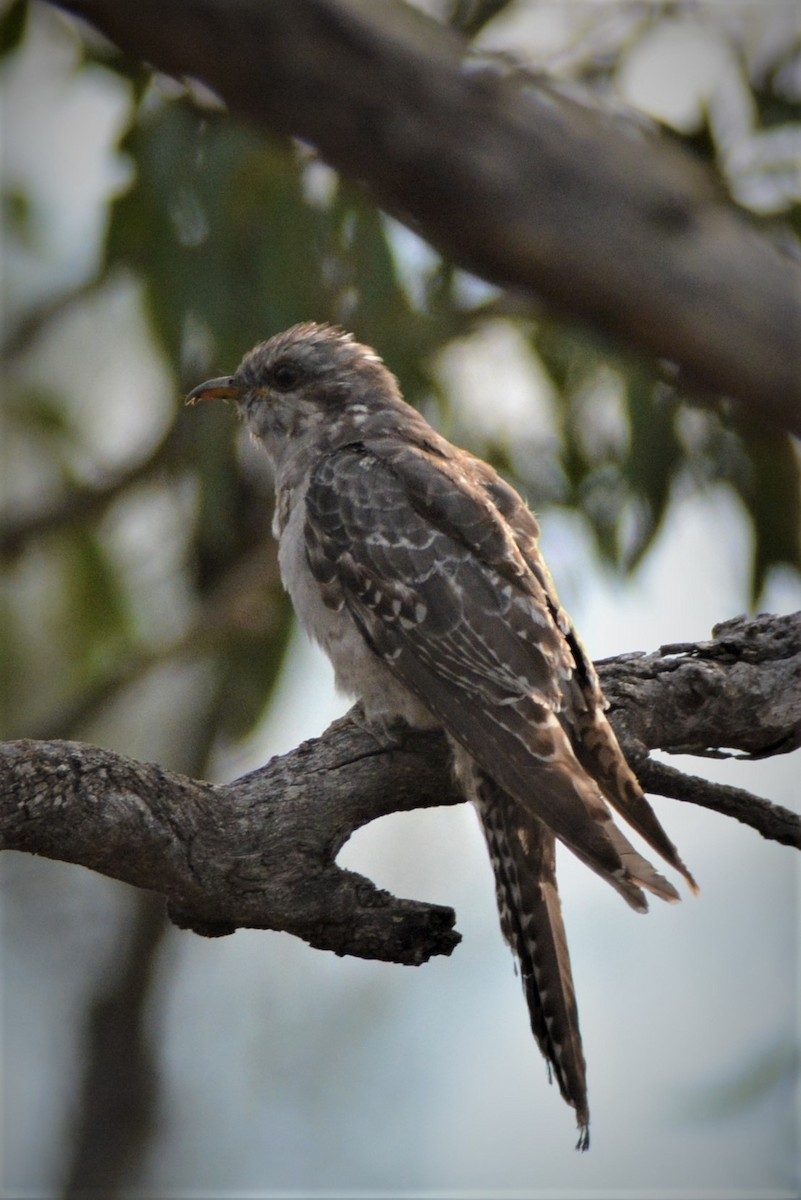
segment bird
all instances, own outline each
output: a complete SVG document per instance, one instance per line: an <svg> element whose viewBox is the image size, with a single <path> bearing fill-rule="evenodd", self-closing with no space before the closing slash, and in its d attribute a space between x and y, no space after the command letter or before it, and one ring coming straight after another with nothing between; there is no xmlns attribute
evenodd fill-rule
<svg viewBox="0 0 801 1200"><path fill-rule="evenodd" d="M631 843L614 818L613 809L696 891L697 886L647 800L615 737L594 665L560 602L539 546L539 522L517 491L485 462L446 440L403 398L397 379L374 350L337 326L306 321L277 334L248 351L232 375L207 380L192 390L186 401L230 400L272 463L276 497L273 526L282 579L303 629L329 656L338 689L357 699L367 725L386 731L396 722L446 733L457 787L478 812L493 869L501 929L519 964L533 1035L564 1100L575 1110L579 1150L589 1148L589 1112L586 1069L568 946L556 876L557 839L612 887L639 913L647 910L646 892L673 903L680 894Z"/></svg>

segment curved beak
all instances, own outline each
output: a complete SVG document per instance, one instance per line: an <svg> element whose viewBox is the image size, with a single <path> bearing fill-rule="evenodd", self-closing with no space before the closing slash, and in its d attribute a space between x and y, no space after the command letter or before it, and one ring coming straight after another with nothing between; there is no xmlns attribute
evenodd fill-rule
<svg viewBox="0 0 801 1200"><path fill-rule="evenodd" d="M233 375L208 380L195 387L187 396L185 401L186 405L194 405L198 403L213 400L229 400L238 401L241 395L241 388L235 384Z"/></svg>

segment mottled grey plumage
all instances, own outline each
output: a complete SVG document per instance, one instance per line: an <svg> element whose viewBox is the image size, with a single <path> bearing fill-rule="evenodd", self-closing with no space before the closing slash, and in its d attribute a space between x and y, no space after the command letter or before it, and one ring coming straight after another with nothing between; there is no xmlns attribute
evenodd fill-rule
<svg viewBox="0 0 801 1200"><path fill-rule="evenodd" d="M330 655L340 688L361 699L368 720L405 719L414 725L443 727L451 742L457 779L479 811L493 864L503 933L520 961L533 1032L567 1102L576 1108L582 1148L589 1142L585 1070L569 959L555 876L555 836L642 912L647 908L643 888L671 901L678 893L631 845L612 819L609 803L676 869L695 886L623 757L607 719L595 670L563 610L537 544L540 529L522 499L488 465L446 442L401 397L396 381L373 351L336 328L305 323L276 336L248 353L233 376L200 385L189 399L232 398L274 462L277 499L275 524L282 577L303 625Z"/></svg>

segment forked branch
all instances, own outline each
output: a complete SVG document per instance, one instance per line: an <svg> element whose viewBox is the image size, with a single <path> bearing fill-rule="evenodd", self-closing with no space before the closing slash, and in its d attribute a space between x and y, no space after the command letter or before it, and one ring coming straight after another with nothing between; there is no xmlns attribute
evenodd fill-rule
<svg viewBox="0 0 801 1200"><path fill-rule="evenodd" d="M0 817L3 847L84 865L112 877L165 895L174 922L212 937L246 927L285 930L335 953L413 964L450 952L459 941L451 908L393 897L362 876L336 866L337 854L354 830L388 813L459 802L451 779L443 737L400 728L380 739L348 715L330 726L324 735L226 786L211 785L80 742L15 741L1 745ZM801 817L742 791L696 780L648 759L649 749L701 752L723 748L754 757L786 752L801 745L801 613L790 616L731 621L717 627L712 641L610 659L598 664L618 735L648 789L704 805L748 823L767 837L801 849Z"/></svg>

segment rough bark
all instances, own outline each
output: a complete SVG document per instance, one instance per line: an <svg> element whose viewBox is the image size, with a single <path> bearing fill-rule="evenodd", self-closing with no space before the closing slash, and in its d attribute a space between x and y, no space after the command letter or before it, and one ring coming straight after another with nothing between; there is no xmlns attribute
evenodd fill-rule
<svg viewBox="0 0 801 1200"><path fill-rule="evenodd" d="M17 741L0 745L3 767L0 795L2 846L79 864L166 896L174 922L213 937L241 926L287 930L315 946L344 954L412 964L452 950L459 940L452 909L388 895L367 879L337 866L335 858L352 831L387 813L458 802L442 737L401 728L379 737L348 714L319 737L229 785L217 786L81 743ZM765 836L801 849L801 817L736 788L722 787L665 768L646 757L650 749L700 753L738 751L751 758L786 752L801 745L801 615L729 621L717 627L711 642L665 647L653 654L628 654L598 664L617 731L642 779L654 791L703 804L752 825Z"/></svg>
<svg viewBox="0 0 801 1200"><path fill-rule="evenodd" d="M463 65L466 45L457 35L393 0L193 0L137 0L58 0L59 6L87 19L128 54L172 74L198 77L218 93L233 111L274 132L304 139L345 175L364 183L382 206L422 234L447 257L500 284L522 290L679 369L679 378L703 390L736 399L755 417L801 434L801 267L776 251L728 201L702 165L677 147L584 107L544 86Z"/></svg>

